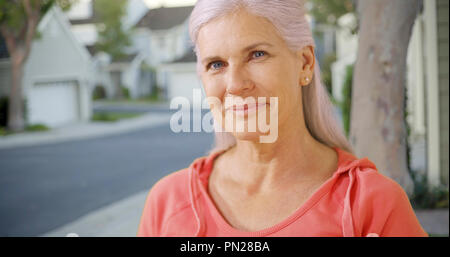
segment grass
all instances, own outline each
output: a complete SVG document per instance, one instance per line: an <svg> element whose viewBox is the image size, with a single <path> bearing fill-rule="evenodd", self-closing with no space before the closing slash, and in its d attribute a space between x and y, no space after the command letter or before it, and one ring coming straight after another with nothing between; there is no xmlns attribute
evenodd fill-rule
<svg viewBox="0 0 450 257"><path fill-rule="evenodd" d="M449 235L447 234L429 234L430 237L449 237Z"/></svg>
<svg viewBox="0 0 450 257"><path fill-rule="evenodd" d="M24 131L20 132L13 132L8 130L4 127L0 127L0 136L4 136L21 133L24 132L34 132L47 131L51 129L44 124L30 124L25 127Z"/></svg>
<svg viewBox="0 0 450 257"><path fill-rule="evenodd" d="M139 116L143 114L133 113L125 113L105 112L100 112L98 113L94 113L91 120L93 121L110 122L115 122L119 120L133 118Z"/></svg>
<svg viewBox="0 0 450 257"><path fill-rule="evenodd" d="M155 93L154 95L150 95L145 97L143 97L136 99L119 99L121 100L113 99L103 99L95 100L95 101L107 103L120 103L139 104L150 104L161 103L165 102L165 100L161 100Z"/></svg>

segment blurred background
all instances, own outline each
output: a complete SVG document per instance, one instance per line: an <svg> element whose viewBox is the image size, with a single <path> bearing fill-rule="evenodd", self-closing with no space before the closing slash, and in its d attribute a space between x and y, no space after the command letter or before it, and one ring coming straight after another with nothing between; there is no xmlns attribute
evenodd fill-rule
<svg viewBox="0 0 450 257"><path fill-rule="evenodd" d="M173 133L169 125L170 116L177 110L170 110L170 99L181 95L192 101L192 90L203 87L196 75L196 59L188 34L188 20L196 0L0 0L0 236L135 236L146 195L153 184L165 175L188 166L195 158L206 155L214 140L213 133ZM394 56L405 70L404 77L398 85L402 117L396 120L403 128L399 147L405 150L398 160L405 168L395 173L384 173L400 183L407 192L421 224L433 236L448 236L448 176L449 172L448 87L449 2L445 0L414 1L414 17L408 17L411 30L403 36L405 53ZM316 56L322 69L322 79L334 104L336 117L356 148L363 149L355 141L361 121L352 114L352 97L360 79L352 71L370 68L358 61L358 48L365 49L365 42L360 35L366 35L363 20L377 19L366 12L369 8L358 8L371 1L363 0L307 0L308 16L316 43ZM397 12L399 17L389 16L394 22L407 19ZM373 110L383 112L385 105L375 106ZM370 159L378 159L376 155L367 154ZM377 167L385 167L376 161Z"/></svg>

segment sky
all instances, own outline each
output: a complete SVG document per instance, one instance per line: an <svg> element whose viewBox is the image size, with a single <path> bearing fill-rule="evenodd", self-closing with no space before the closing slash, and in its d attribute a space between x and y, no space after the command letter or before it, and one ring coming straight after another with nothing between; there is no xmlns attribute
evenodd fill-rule
<svg viewBox="0 0 450 257"><path fill-rule="evenodd" d="M147 5L150 8L156 8L162 6L162 5L166 7L184 6L193 5L195 4L196 0L143 0Z"/></svg>

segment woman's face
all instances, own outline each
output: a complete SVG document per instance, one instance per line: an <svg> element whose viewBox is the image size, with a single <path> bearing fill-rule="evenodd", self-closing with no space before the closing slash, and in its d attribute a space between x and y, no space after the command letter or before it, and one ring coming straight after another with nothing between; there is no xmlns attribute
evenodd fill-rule
<svg viewBox="0 0 450 257"><path fill-rule="evenodd" d="M269 124L277 118L277 125L281 128L294 128L291 126L299 126L299 118L303 119L301 103L301 88L302 82L307 75L311 82L314 60L314 55L312 47L307 47L297 52L291 51L284 40L280 37L272 23L266 19L251 14L243 9L239 11L213 20L202 27L199 32L197 40L199 71L207 97L213 97L220 100L220 105L210 104L215 122L222 121L221 126L227 131L232 132L237 139L244 140L257 140L261 134L266 134L256 124L256 131L248 129L249 123L259 124L257 120L264 116ZM245 124L245 131L237 130L237 123ZM271 103L270 97L277 97L278 105ZM226 115L234 118L235 123L233 128L233 120L227 120ZM270 112L276 112L277 116L268 117ZM266 105L259 101L263 96L266 100ZM231 99L236 100L243 99L243 102L235 101L227 102Z"/></svg>

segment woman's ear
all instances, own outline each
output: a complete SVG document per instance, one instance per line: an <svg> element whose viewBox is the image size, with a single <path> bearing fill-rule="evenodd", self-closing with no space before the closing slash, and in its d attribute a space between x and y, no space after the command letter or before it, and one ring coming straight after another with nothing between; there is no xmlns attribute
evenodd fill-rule
<svg viewBox="0 0 450 257"><path fill-rule="evenodd" d="M314 47L312 46L306 46L303 48L298 52L300 60L300 79L299 83L302 87L303 86L309 85L312 80L314 74L315 58L314 51Z"/></svg>

